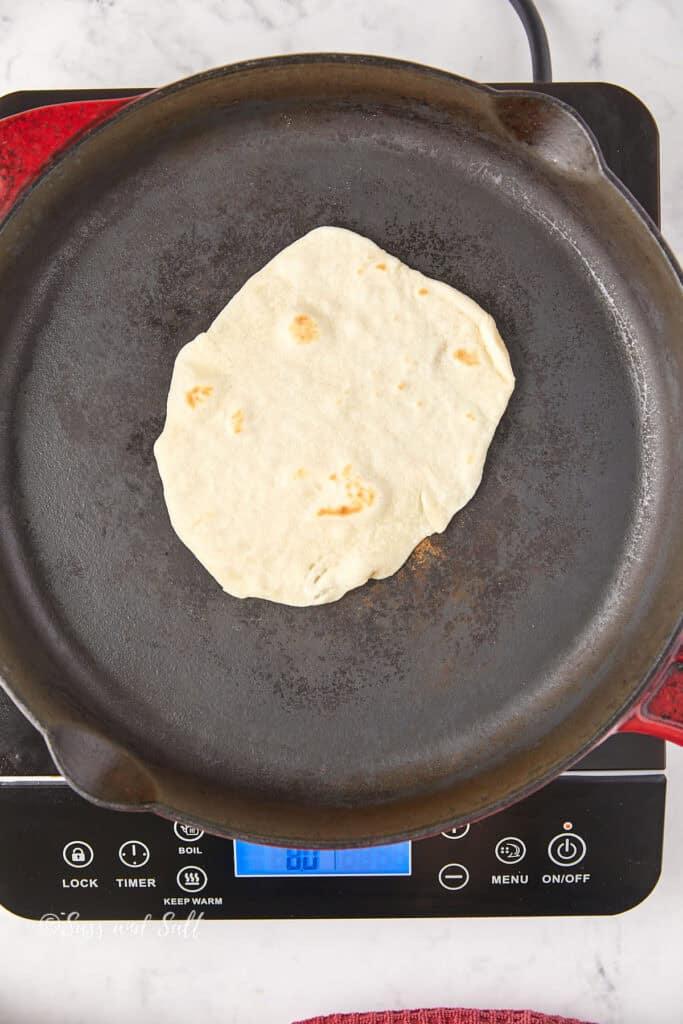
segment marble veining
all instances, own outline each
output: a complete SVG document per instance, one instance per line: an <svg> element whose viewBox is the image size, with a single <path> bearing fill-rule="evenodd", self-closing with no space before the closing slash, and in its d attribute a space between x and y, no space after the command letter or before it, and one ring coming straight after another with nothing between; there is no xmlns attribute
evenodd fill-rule
<svg viewBox="0 0 683 1024"><path fill-rule="evenodd" d="M198 1020L205 1024L283 1024L315 1013L424 1005L528 1006L608 1024L681 1024L683 997L679 952L683 945L683 751L669 754L669 805L662 881L641 907L619 918L525 920L205 923L177 932L153 922L83 925L60 931L19 920L0 910L0 1019L17 1024L105 1024L121 1020L169 1024ZM168 0L155 4L131 0L0 0L0 93L35 88L154 86L221 63L273 53L320 50L386 53L447 68L480 80L522 81L530 75L526 42L515 16L504 0L374 0ZM631 89L651 107L661 131L663 229L675 252L683 250L683 5L677 0L538 0L549 32L556 80L606 80Z"/></svg>

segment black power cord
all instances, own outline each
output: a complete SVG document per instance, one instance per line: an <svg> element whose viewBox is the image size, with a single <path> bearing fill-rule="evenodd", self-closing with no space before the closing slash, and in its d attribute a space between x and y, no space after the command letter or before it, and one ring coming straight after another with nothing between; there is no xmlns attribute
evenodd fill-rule
<svg viewBox="0 0 683 1024"><path fill-rule="evenodd" d="M543 23L533 0L509 0L512 6L522 22L528 39L531 55L533 82L552 82L551 60L548 39Z"/></svg>

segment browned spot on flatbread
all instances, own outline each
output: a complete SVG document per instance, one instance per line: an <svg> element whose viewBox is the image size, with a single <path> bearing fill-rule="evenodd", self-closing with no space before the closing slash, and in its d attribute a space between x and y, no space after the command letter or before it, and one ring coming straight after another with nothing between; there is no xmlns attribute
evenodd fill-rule
<svg viewBox="0 0 683 1024"><path fill-rule="evenodd" d="M343 505L335 507L324 507L318 510L317 515L320 516L345 516L353 514L361 510L362 506L358 506L354 505Z"/></svg>
<svg viewBox="0 0 683 1024"><path fill-rule="evenodd" d="M294 317L289 327L290 332L298 344L308 344L318 339L320 335L319 327L313 318L306 314L300 314Z"/></svg>
<svg viewBox="0 0 683 1024"><path fill-rule="evenodd" d="M376 269L383 271L387 271L387 266L385 262L380 262L376 264Z"/></svg>
<svg viewBox="0 0 683 1024"><path fill-rule="evenodd" d="M367 508L371 507L375 499L375 492L373 488L363 483L358 476L353 477L351 464L347 464L342 471L342 476L344 480L344 489L347 499L342 505L319 508L317 512L317 516L338 516L343 517L358 513ZM337 474L331 474L329 479L334 480L338 479Z"/></svg>
<svg viewBox="0 0 683 1024"><path fill-rule="evenodd" d="M300 467L295 471L294 476L295 479L302 479L306 477L307 473L306 469L304 467Z"/></svg>
<svg viewBox="0 0 683 1024"><path fill-rule="evenodd" d="M423 402L422 400L418 400L416 403L416 404L418 407L422 407L423 406Z"/></svg>
<svg viewBox="0 0 683 1024"><path fill-rule="evenodd" d="M455 359L468 366L472 366L479 365L479 358L476 352L469 351L460 347L454 351L453 356Z"/></svg>
<svg viewBox="0 0 683 1024"><path fill-rule="evenodd" d="M422 296L427 295L428 293L428 289L423 287L419 289L418 294Z"/></svg>
<svg viewBox="0 0 683 1024"><path fill-rule="evenodd" d="M399 390L404 390L407 386L406 382L401 381L397 386Z"/></svg>
<svg viewBox="0 0 683 1024"><path fill-rule="evenodd" d="M471 420L475 421L476 417L472 412L468 411L466 414L466 417Z"/></svg>
<svg viewBox="0 0 683 1024"><path fill-rule="evenodd" d="M186 392L185 397L186 403L193 409L211 395L213 388L209 386L195 386Z"/></svg>
<svg viewBox="0 0 683 1024"><path fill-rule="evenodd" d="M244 424L245 415L243 409L239 409L233 413L231 417L234 433L238 434L242 432Z"/></svg>

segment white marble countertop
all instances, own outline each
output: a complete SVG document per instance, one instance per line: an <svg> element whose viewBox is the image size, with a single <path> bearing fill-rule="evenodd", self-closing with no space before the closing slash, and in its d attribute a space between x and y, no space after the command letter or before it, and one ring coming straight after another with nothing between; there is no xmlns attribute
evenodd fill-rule
<svg viewBox="0 0 683 1024"><path fill-rule="evenodd" d="M581 1017L604 1024L680 1024L683 1019L683 751L669 751L669 797L662 879L653 895L638 908L617 918L436 921L202 923L180 934L163 934L164 925L97 924L62 933L0 913L0 1019L12 1024L106 1024L116 1021L283 1024L315 1013L423 1005L523 1006ZM152 86L233 60L281 52L329 50L391 54L447 68L480 80L519 81L529 77L529 61L523 33L505 0L375 0L164 0L156 4L131 0L0 0L0 93L36 88ZM683 251L683 7L675 0L537 0L549 33L556 80L602 80L618 83L639 95L651 109L661 129L663 229L675 251Z"/></svg>

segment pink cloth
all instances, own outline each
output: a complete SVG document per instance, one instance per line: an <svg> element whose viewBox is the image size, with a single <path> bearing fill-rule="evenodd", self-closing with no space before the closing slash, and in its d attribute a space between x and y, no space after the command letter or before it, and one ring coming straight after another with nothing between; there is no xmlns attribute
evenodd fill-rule
<svg viewBox="0 0 683 1024"><path fill-rule="evenodd" d="M551 1016L526 1010L520 1011L435 1008L409 1011L341 1014L313 1018L297 1024L583 1024L578 1020L555 1016Z"/></svg>

